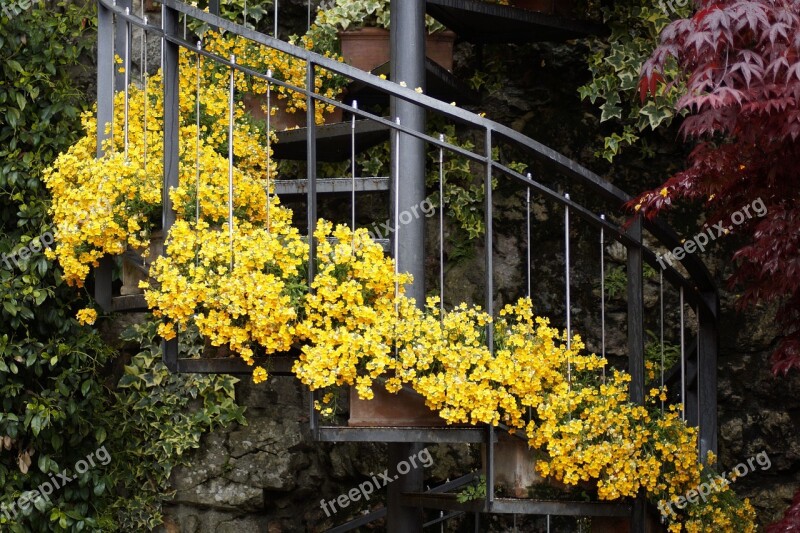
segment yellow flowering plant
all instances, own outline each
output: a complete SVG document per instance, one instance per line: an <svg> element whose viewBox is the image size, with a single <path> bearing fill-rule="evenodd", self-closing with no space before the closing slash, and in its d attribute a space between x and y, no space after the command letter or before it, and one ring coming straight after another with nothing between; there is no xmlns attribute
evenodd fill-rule
<svg viewBox="0 0 800 533"><path fill-rule="evenodd" d="M103 126L110 136L103 146L105 154L102 158L95 158L97 122L95 113L86 113L82 118L84 136L57 159L43 174L43 179L53 196L51 210L56 226L56 247L48 252L48 257L59 259L69 285L81 286L89 271L104 255L119 255L128 248L147 249L150 235L159 225L162 205L163 147L163 95L162 77L160 73L148 78L146 99L144 89L135 85L129 86L129 115L126 146L125 93L115 94L113 122ZM201 188L201 208L204 213L221 213L226 202L225 188L221 187L227 173L228 94L224 85L211 81L213 73L206 69L202 70L210 79L200 84L201 128L198 140L195 111L196 91L196 75L190 67L193 58L185 50L181 55L180 108L180 180L183 187L175 198L179 213L194 213L187 195L196 194L197 170L202 184L214 183L215 187ZM239 178L243 199L248 202L257 197L250 194L252 189L264 189L257 183L266 178L266 132L248 118L243 106L237 104L234 137L234 153L237 170L247 173L247 178ZM243 206L249 216L260 211L251 204Z"/></svg>
<svg viewBox="0 0 800 533"><path fill-rule="evenodd" d="M705 475L697 453L697 431L684 423L674 406L662 414L656 403L666 399L664 388L652 388L644 407L629 401L629 375L616 369L603 378L600 371L608 366L605 358L583 354L584 344L577 334L569 340L543 317L534 316L529 298L505 307L495 319L479 308L463 304L441 314L436 297L428 300L424 311L417 308L414 301L391 289L394 271L388 261L381 269L382 293L372 308L364 307L362 284L353 283L352 270L346 268L318 284L313 317L315 331L294 368L298 377L311 388L327 390L317 407L330 417L335 386L352 385L363 400L373 398L372 388L378 380L391 393L408 386L423 396L427 405L448 423L502 425L525 436L531 448L539 451L535 469L568 485L590 482L596 486L598 498L608 501L635 496L642 488L654 504L670 500L696 487ZM701 531L710 524L739 531L753 531L754 512L748 501L740 502L729 488L723 487L707 501L689 506L680 516L664 511L672 531ZM334 254L327 270L352 261L352 247L343 243L336 254L335 247L326 247L323 255ZM493 351L486 344L486 329L491 323L494 333ZM337 236L348 244L346 229L340 229ZM357 248L371 246L360 240ZM655 375L649 364L650 379Z"/></svg>
<svg viewBox="0 0 800 533"><path fill-rule="evenodd" d="M273 78L299 88L305 88L307 83L307 63L303 60L286 53L238 36L226 38L213 31L208 31L203 35L207 39L204 46L207 50L225 58L235 57L238 64L262 74L272 73ZM275 108L267 110L265 96L268 90L273 91L277 100L285 101L286 112L291 114L307 111L306 95L278 84L270 84L259 78L237 71L235 75L235 85L241 101L243 95L255 96L258 100L262 112L275 114ZM314 88L317 93L331 99L337 99L349 81L342 76L327 70L317 68ZM290 38L290 43L311 51L315 46L313 36L309 34L298 38L294 36ZM315 107L316 124L324 123L326 113L331 113L336 108L331 104L318 103ZM213 75L219 80L226 79L230 72L218 64ZM319 51L327 57L342 61L342 58L329 50Z"/></svg>
<svg viewBox="0 0 800 533"><path fill-rule="evenodd" d="M393 260L385 256L382 246L371 239L366 229L360 229L353 233L348 227L340 225L335 228L325 220L319 222L315 233L318 243L317 252L318 270L305 303L305 319L301 325L303 336L307 341L293 369L300 380L316 390L343 385L356 385L363 397L370 398L372 380L392 368L389 361L400 316L408 314L413 308L408 299L403 297L404 285L412 281L408 274L396 274Z"/></svg>

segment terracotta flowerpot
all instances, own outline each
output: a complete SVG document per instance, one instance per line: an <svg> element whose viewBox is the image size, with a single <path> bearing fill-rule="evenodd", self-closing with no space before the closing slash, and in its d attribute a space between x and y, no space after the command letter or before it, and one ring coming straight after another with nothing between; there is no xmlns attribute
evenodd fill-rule
<svg viewBox="0 0 800 533"><path fill-rule="evenodd" d="M123 296L138 294L142 294L143 290L139 288L139 282L147 280L149 273L149 265L158 257L164 254L164 237L162 229L152 232L149 247L149 254L146 260L141 257L145 249L128 250L122 257L122 286L119 293Z"/></svg>
<svg viewBox="0 0 800 533"><path fill-rule="evenodd" d="M527 441L513 437L502 432L498 432L498 439L494 447L494 461L495 483L503 486L512 497L519 498L528 498L528 487L548 483L535 469L536 458L533 452L528 446ZM485 473L487 460L486 453L486 447L483 446L482 457Z"/></svg>
<svg viewBox="0 0 800 533"><path fill-rule="evenodd" d="M373 386L374 399L370 400L363 400L359 398L354 387L350 387L350 416L348 425L352 427L374 427L378 426L405 427L441 427L447 423L434 412L428 409L422 396L414 392L401 392L394 394L387 391L384 386L376 382Z"/></svg>
<svg viewBox="0 0 800 533"><path fill-rule="evenodd" d="M339 32L342 54L345 62L357 68L368 72L390 60L390 44L389 31L382 28L367 27L358 29ZM450 72L453 68L453 46L456 35L452 31L446 30L427 35L426 56Z"/></svg>
<svg viewBox="0 0 800 533"><path fill-rule="evenodd" d="M307 124L307 115L305 111L301 110L294 113L288 113L287 108L288 98L280 99L274 95L271 99L271 105L275 111L270 120L270 126L273 131L281 131L296 128L304 128ZM266 113L263 108L266 103L266 97L263 95L247 94L243 98L244 107L250 114L254 118L258 120L266 120ZM327 112L323 114L323 119L326 124L338 123L343 121L343 112L341 108L335 107L332 112Z"/></svg>

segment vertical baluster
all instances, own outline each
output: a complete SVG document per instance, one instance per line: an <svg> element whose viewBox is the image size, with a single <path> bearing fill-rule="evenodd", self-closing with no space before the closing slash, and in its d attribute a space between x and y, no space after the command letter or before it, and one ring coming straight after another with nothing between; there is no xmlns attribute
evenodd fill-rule
<svg viewBox="0 0 800 533"><path fill-rule="evenodd" d="M665 326L664 321L664 296L663 273L663 267L659 272L659 291L660 313L660 340L661 362L660 385L663 390L665 383L665 345L664 330ZM664 400L661 400L661 412L664 413Z"/></svg>
<svg viewBox="0 0 800 533"><path fill-rule="evenodd" d="M200 198L201 176L201 162L200 145L201 123L201 54L199 53L202 49L202 42L198 40L197 45L198 52L196 66L196 127L197 131L196 142L196 222L199 222L200 212Z"/></svg>
<svg viewBox="0 0 800 533"><path fill-rule="evenodd" d="M277 40L278 36L278 31L279 9L279 2L278 0L274 0L274 33L273 35ZM313 86L312 86L308 88L311 90Z"/></svg>
<svg viewBox="0 0 800 533"><path fill-rule="evenodd" d="M148 96L147 62L146 51L141 54L142 60L140 64L143 96L143 121L142 140L143 144L142 159L142 170L147 174L147 159L148 155L147 132L147 113L149 101ZM142 28L142 37L141 42L143 51L147 50L147 34L144 28ZM144 253L142 256L142 263L145 268L147 267L147 257ZM148 18L143 15L143 20L145 27L148 23ZM142 6L142 14L144 8Z"/></svg>
<svg viewBox="0 0 800 533"><path fill-rule="evenodd" d="M233 54L231 57L231 65L229 95L229 121L228 144L228 221L229 230L230 250L231 257L230 260L230 267L233 271L234 263L234 231L233 226L234 222L233 218L234 204L233 197L234 193L233 189L234 175L234 143L233 139L234 133L234 104L235 82L235 71L236 59Z"/></svg>
<svg viewBox="0 0 800 533"><path fill-rule="evenodd" d="M532 242L531 233L531 190L529 185L526 190L526 287L526 296L530 299L532 299L532 267L531 246ZM532 180L532 176L529 172L526 177L530 180Z"/></svg>
<svg viewBox="0 0 800 533"><path fill-rule="evenodd" d="M606 305L605 296L605 250L604 225L601 225L600 236L600 258L601 280L601 356L604 360L606 356L606 322L605 309ZM606 370L604 365L602 369L602 376L604 385L606 381ZM600 217L602 222L604 223L606 219L605 215L601 213Z"/></svg>
<svg viewBox="0 0 800 533"><path fill-rule="evenodd" d="M400 187L400 166L401 140L400 129L395 129L395 171L393 221L394 228L393 243L394 272L395 276L394 306L395 312L395 324L394 328L395 336L395 347L394 351L396 360L398 357L399 351L397 335L397 323L399 320L399 282L398 278L399 272L399 242L400 232L399 221L400 201L399 197ZM397 116L396 121L397 126L401 126L401 119Z"/></svg>
<svg viewBox="0 0 800 533"><path fill-rule="evenodd" d="M244 0L243 7L243 26L246 27L247 27L247 0Z"/></svg>
<svg viewBox="0 0 800 533"><path fill-rule="evenodd" d="M566 315L567 345L567 349L571 351L571 338L572 334L571 327L571 307L570 250L570 211L569 207L570 195L565 193L565 198L567 202L565 205L565 287ZM568 356L567 366L568 374L568 383L571 389L571 356Z"/></svg>
<svg viewBox="0 0 800 533"><path fill-rule="evenodd" d="M310 29L311 23L311 0L307 0L307 31L311 30Z"/></svg>
<svg viewBox="0 0 800 533"><path fill-rule="evenodd" d="M399 236L400 232L399 223L399 217L400 203L399 199L400 171L400 129L395 129L395 171L393 219L394 232L393 239L393 248L395 279L395 309L396 317L399 313L398 305L399 283L397 277L399 273L398 265L399 251ZM397 116L396 121L397 126L401 126L401 119Z"/></svg>
<svg viewBox="0 0 800 533"><path fill-rule="evenodd" d="M126 165L129 161L129 95L130 73L130 52L131 30L130 23L126 17L124 26L125 30L125 59L123 63L124 73L124 154ZM130 16L130 7L126 7L125 12L126 16Z"/></svg>
<svg viewBox="0 0 800 533"><path fill-rule="evenodd" d="M315 65L309 58L306 62L306 85L309 89L306 99L306 118L307 126L306 153L308 188L307 195L307 223L309 250L309 266L308 273L309 285L313 282L316 271L316 255L317 245L314 237L317 221L317 190L316 186L317 170L317 157L316 105L312 89L315 85Z"/></svg>
<svg viewBox="0 0 800 533"><path fill-rule="evenodd" d="M266 225L268 233L270 229L271 187L271 115L272 111L271 104L271 79L273 74L271 69L267 69L267 103L266 107L267 111L266 123L267 133L267 142L266 181L266 196L267 200L266 207Z"/></svg>
<svg viewBox="0 0 800 533"><path fill-rule="evenodd" d="M141 27L141 37L140 64L140 74L141 82L144 83L144 74L146 70L144 66L146 60L146 56L147 48L145 44L146 35L146 31L145 27ZM147 18L145 15L145 1L141 0L140 5L140 18L143 22L146 27L148 23Z"/></svg>
<svg viewBox="0 0 800 533"><path fill-rule="evenodd" d="M683 420L685 421L686 385L685 342L684 304L684 289L682 284L679 291L680 319L680 346L681 368L681 415Z"/></svg>
<svg viewBox="0 0 800 533"><path fill-rule="evenodd" d="M493 192L492 183L494 162L493 157L493 131L487 127L485 134L485 156L487 160L486 165L484 183L485 194L486 270L485 282L486 286L486 312L492 316L494 308L493 248ZM486 508L491 512L495 497L495 467L494 463L495 447L495 427L489 424L487 434ZM495 352L494 339L494 325L490 323L486 326L487 338L487 345L492 358Z"/></svg>
<svg viewBox="0 0 800 533"><path fill-rule="evenodd" d="M444 259L444 212L445 208L444 189L445 174L444 173L444 147L440 145L439 154L439 247L439 263L440 303L440 319L443 320L444 308L444 270L445 266ZM439 134L439 140L443 143L445 138L444 134Z"/></svg>
<svg viewBox="0 0 800 533"><path fill-rule="evenodd" d="M353 248L353 254L355 254L356 209L356 114L353 112L351 119L351 227L353 234L352 246ZM354 100L351 107L358 108L358 103Z"/></svg>
<svg viewBox="0 0 800 533"><path fill-rule="evenodd" d="M147 33L143 27L142 34L142 47L144 51L142 55L142 62L140 63L142 70L143 100L144 100L143 113L143 169L147 172L148 143L147 140L147 111L149 106L148 85L148 74L147 70L148 66L146 50L147 50ZM143 20L146 27L148 24L148 17L143 16Z"/></svg>

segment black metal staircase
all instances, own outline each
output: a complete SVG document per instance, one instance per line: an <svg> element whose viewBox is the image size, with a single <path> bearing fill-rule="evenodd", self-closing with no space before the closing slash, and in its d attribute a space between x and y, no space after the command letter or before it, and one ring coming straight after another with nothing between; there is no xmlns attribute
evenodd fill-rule
<svg viewBox="0 0 800 533"><path fill-rule="evenodd" d="M495 310L494 263L497 259L493 244L495 212L491 182L495 179L548 205L553 212L565 213L565 323L570 324L570 246L571 232L582 231L605 235L606 242L616 241L627 249L627 309L628 371L632 374L631 399L642 404L646 386L644 362L645 321L643 264L648 264L660 272L664 283L680 293L682 303L695 310L698 326L696 345L683 351L682 359L668 375L668 385L685 404L688 421L699 426L701 455L717 449L716 422L717 293L714 283L700 260L687 255L679 268L659 268L656 249L671 250L680 244L679 237L660 221L649 222L636 217L629 227L621 225L628 217L621 206L632 197L591 171L551 149L503 125L437 99L233 23L176 0L163 0L162 26L154 27L126 10L125 1L99 0L98 97L98 124L109 122L113 114L113 33L126 34L135 26L161 39L165 86L164 191L178 184L178 50L184 48L230 68L242 68L226 59L200 50L183 36L179 18L189 17L291 55L306 62L310 82L319 68L351 79L352 94L368 95L374 101L394 100L473 131L483 142L471 151L411 127L396 117L380 116L345 102L334 101L304 87L290 87L306 97L308 116L307 128L279 132L274 157L306 161L308 175L302 180L282 180L275 183L276 194L306 198L309 235L316 225L318 194L390 191L394 196L400 177L317 178L319 162L347 160L353 139L361 150L391 139L395 148L402 139L421 144L425 150L440 150L444 157L461 157L482 170L485 186L485 238L481 244L485 252L485 309ZM408 491L390 504L408 508L429 508L458 513L500 513L581 516L633 516L633 530L642 531L641 502L608 503L564 502L496 498L493 491L492 456L497 430L492 427L370 427L322 426L311 400L311 430L318 441L414 443L426 442L479 443L487 445L487 497L484 501L459 503L450 491L460 485L456 482L430 492ZM457 32L463 38L474 42L564 41L603 30L592 24L468 0L427 0L427 12ZM164 360L173 372L250 373L250 368L239 359L188 359L179 355L177 341L165 342ZM107 265L96 273L97 300L116 310L142 308L141 298L125 303L113 297ZM517 154L542 176L550 176L573 195L563 194L546 181L514 170L493 156L498 147ZM331 104L358 118L353 129L351 123L316 126L313 111L320 103ZM290 375L295 353L256 358L267 365L272 375ZM168 231L175 218L168 198L165 194L164 231ZM343 531L363 525L366 517L331 531ZM314 275L315 252L312 240L308 271ZM249 75L280 84L265 73L248 71ZM370 519L382 518L386 511L376 511Z"/></svg>

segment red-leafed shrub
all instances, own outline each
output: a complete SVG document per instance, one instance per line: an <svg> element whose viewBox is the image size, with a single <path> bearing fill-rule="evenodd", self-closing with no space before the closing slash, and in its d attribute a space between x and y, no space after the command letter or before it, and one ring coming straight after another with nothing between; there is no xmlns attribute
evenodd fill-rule
<svg viewBox="0 0 800 533"><path fill-rule="evenodd" d="M685 83L686 90L676 107L689 113L681 128L686 139L696 143L685 170L669 178L659 189L646 192L631 203L651 217L679 198L703 201L710 211L709 220L729 219L731 214L760 197L768 211L765 217L750 220L734 230L748 237L747 244L734 254L736 269L729 282L742 292L741 305L773 301L781 302L777 318L786 332L773 355L773 371L785 373L794 368L800 369L800 139L800 2L796 0L712 1L699 1L698 10L691 18L674 21L661 33L661 43L641 69L640 92L643 99L678 82ZM677 65L680 79L663 79Z"/></svg>

